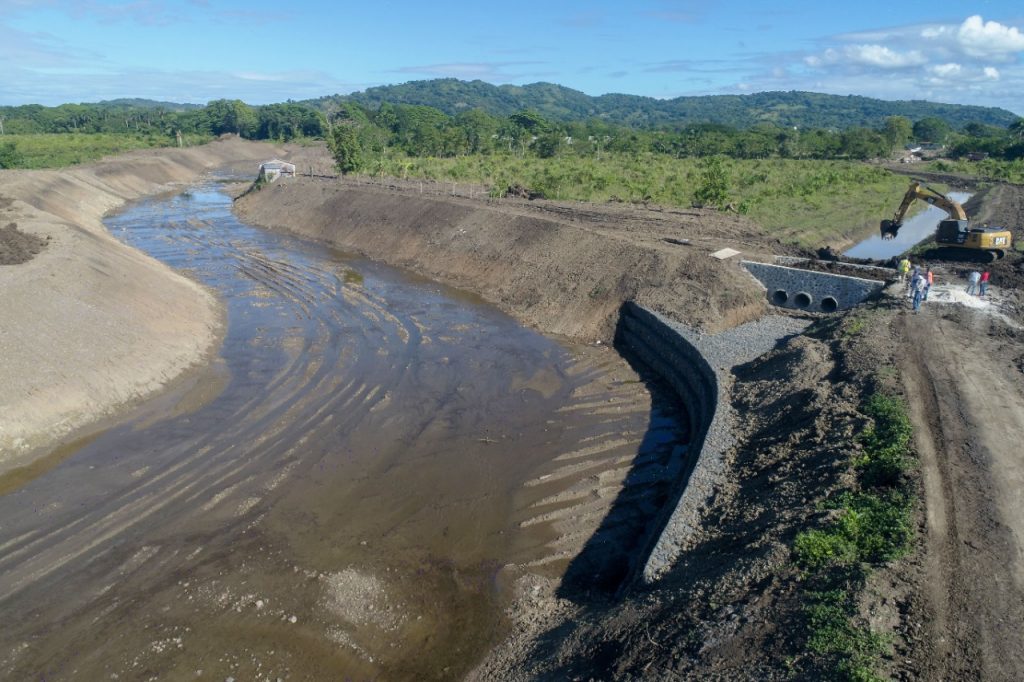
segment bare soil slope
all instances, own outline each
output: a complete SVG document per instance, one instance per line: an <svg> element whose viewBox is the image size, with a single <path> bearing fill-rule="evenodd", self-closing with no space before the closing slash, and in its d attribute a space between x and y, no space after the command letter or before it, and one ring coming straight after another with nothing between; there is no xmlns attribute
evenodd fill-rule
<svg viewBox="0 0 1024 682"><path fill-rule="evenodd" d="M737 258L722 261L709 257L712 252L729 245L749 255L770 253L779 246L746 218L702 210L656 210L620 205L567 204L539 201L468 199L419 193L414 183L383 188L345 181L300 179L278 183L239 199L235 207L247 221L272 228L285 229L473 291L522 320L545 331L584 340L609 339L621 302L634 299L680 320L715 331L759 317L765 311L764 292L740 266Z"/></svg>
<svg viewBox="0 0 1024 682"><path fill-rule="evenodd" d="M154 260L121 244L104 229L100 217L131 199L189 181L205 171L242 159L257 159L273 153L271 147L227 139L200 148L136 152L94 164L57 171L0 171L0 224L17 224L18 244L47 242L47 247L26 262L0 267L0 386L0 472L24 464L33 453L139 397L151 393L203 358L215 343L221 317L215 300L201 287Z"/></svg>

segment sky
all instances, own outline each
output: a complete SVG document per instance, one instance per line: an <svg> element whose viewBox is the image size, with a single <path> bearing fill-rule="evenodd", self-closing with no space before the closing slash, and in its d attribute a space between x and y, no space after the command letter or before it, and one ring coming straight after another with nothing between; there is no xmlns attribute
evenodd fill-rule
<svg viewBox="0 0 1024 682"><path fill-rule="evenodd" d="M199 103L225 97L260 104L348 93L373 86L444 77L523 85L543 80L592 94L621 93L658 97L795 90L1002 107L1024 116L1024 2L1017 0L965 2L859 0L844 4L829 0L767 3L750 0L692 0L457 2L450 0L289 1L141 0L0 0L0 105L88 102L124 97Z"/></svg>

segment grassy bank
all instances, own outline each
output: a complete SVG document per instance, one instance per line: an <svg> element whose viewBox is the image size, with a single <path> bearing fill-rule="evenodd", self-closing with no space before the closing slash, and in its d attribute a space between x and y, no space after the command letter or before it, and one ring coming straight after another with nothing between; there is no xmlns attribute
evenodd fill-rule
<svg viewBox="0 0 1024 682"><path fill-rule="evenodd" d="M177 146L175 136L98 133L93 134L70 133L66 134L40 134L6 135L0 138L0 145L14 152L6 155L12 162L2 164L7 167L30 169L59 168L96 160L111 155L137 149ZM187 146L192 146L210 141L210 136L184 135L183 143Z"/></svg>
<svg viewBox="0 0 1024 682"><path fill-rule="evenodd" d="M1024 160L1015 160L1011 161L995 159L986 159L978 162L972 162L965 160L938 160L924 165L923 169L928 171L942 173L954 173L980 179L999 180L1013 183L1024 184Z"/></svg>
<svg viewBox="0 0 1024 682"><path fill-rule="evenodd" d="M806 655L816 673L835 679L856 681L881 680L877 672L882 657L889 653L891 634L877 632L864 625L860 609L864 592L872 573L909 553L914 535L912 516L915 502L908 470L912 465L910 454L912 427L903 401L884 391L872 393L859 410L869 423L852 446L848 467L848 486L826 504L827 522L798 533L792 547L793 561L802 573L802 595L806 628ZM842 334L853 342L870 327L862 315L844 320ZM889 384L891 376L879 383Z"/></svg>
<svg viewBox="0 0 1024 682"><path fill-rule="evenodd" d="M750 216L783 241L813 248L838 240L836 236L853 238L876 229L879 220L892 212L905 190L906 179L877 167L855 162L777 159L752 160L675 158L663 155L608 154L599 159L591 157L565 157L550 159L504 155L484 155L453 158L384 158L370 162L365 174L481 184L491 188L492 195L501 196L509 187L520 186L554 200L648 202L664 205L688 207L700 202L701 190L709 184L708 172L714 163L721 167L721 192L716 203Z"/></svg>

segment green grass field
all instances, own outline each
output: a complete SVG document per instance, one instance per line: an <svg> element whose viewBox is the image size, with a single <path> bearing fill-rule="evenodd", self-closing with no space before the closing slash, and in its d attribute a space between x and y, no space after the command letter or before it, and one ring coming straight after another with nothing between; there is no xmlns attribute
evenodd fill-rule
<svg viewBox="0 0 1024 682"><path fill-rule="evenodd" d="M778 159L756 160L720 160L727 178L726 203L748 215L783 241L813 248L845 239L858 239L877 229L880 219L891 215L906 190L906 179L874 166L854 162ZM364 174L482 184L499 193L508 186L519 185L542 193L546 198L560 200L648 202L664 205L691 206L702 182L706 162L699 159L681 159L652 155L607 155L599 160L589 157L563 157L555 159L521 158L510 156L476 156L453 158L388 158L371 161Z"/></svg>
<svg viewBox="0 0 1024 682"><path fill-rule="evenodd" d="M131 135L102 133L84 134L47 134L5 135L0 138L0 144L13 143L18 157L17 168L38 169L64 167L96 160L106 156L136 149L175 146L175 137L156 135ZM189 146L209 141L209 137L186 135L184 142Z"/></svg>

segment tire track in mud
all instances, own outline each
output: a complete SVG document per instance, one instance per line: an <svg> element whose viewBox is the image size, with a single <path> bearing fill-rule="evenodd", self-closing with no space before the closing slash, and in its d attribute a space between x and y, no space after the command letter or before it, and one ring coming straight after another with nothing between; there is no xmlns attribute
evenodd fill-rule
<svg viewBox="0 0 1024 682"><path fill-rule="evenodd" d="M475 303L456 300L433 284L408 281L373 264L339 261L324 250L234 224L220 194L203 190L171 200L145 202L108 222L112 233L217 289L229 310L222 364L230 379L221 395L195 412L171 416L158 413L106 432L57 468L0 500L0 600L9 624L0 635L0 675L9 677L142 675L143 671L190 676L198 659L208 673L242 679L268 673L317 678L346 674L403 678L451 677L500 636L499 574L507 561L557 577L601 526L620 489L668 449L651 418L646 390L610 350L577 349L572 353ZM348 585L374 586L374 603L389 615L358 619L337 605L358 604L365 595L331 593ZM270 632L276 653L268 658L262 644Z"/></svg>
<svg viewBox="0 0 1024 682"><path fill-rule="evenodd" d="M924 595L927 654L920 661L925 677L956 679L1018 679L1024 668L1015 627L1024 617L1024 586L1018 577L1022 570L1021 537L1024 520L1018 484L1024 477L1018 447L1024 435L1024 398L1005 349L1012 346L1013 330L1000 332L1001 323L962 309L949 315L930 314L900 318L900 330L908 353L901 359L915 432L915 442L921 456L927 526Z"/></svg>

